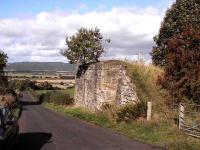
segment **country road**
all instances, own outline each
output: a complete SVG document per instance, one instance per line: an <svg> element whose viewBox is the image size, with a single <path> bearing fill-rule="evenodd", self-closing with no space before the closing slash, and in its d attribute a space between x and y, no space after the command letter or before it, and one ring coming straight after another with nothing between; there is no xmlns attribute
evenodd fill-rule
<svg viewBox="0 0 200 150"><path fill-rule="evenodd" d="M17 143L13 150L154 150L158 149L149 145L138 142L112 132L106 129L77 120L69 117L65 117L43 107L39 105L35 104L30 95L24 93L23 103L24 103L22 115L19 121L20 131L17 139Z"/></svg>

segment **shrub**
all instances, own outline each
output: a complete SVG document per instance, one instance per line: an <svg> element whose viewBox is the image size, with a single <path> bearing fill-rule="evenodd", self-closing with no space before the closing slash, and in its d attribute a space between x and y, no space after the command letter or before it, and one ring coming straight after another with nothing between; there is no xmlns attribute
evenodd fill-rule
<svg viewBox="0 0 200 150"><path fill-rule="evenodd" d="M144 117L146 116L147 106L145 102L141 101L142 102L128 104L123 106L118 106L115 104L111 104L105 103L107 104L102 105L102 112L108 116L108 118L112 121L122 122L121 121L129 122L133 121L139 118L140 117Z"/></svg>
<svg viewBox="0 0 200 150"><path fill-rule="evenodd" d="M72 79L75 79L75 76L60 76L60 79L70 79L68 80Z"/></svg>
<svg viewBox="0 0 200 150"><path fill-rule="evenodd" d="M48 82L46 81L41 83L38 85L38 86L40 90L53 90L53 86Z"/></svg>
<svg viewBox="0 0 200 150"><path fill-rule="evenodd" d="M40 95L39 96L39 100L42 102L50 102L61 105L69 105L73 104L74 100L73 97L72 99L68 93L66 93L59 91L50 91L45 93L44 93Z"/></svg>
<svg viewBox="0 0 200 150"><path fill-rule="evenodd" d="M130 122L139 118L139 117L146 116L147 106L145 102L141 101L142 102L139 102L135 104L128 104L120 108L117 113L117 121L121 121Z"/></svg>
<svg viewBox="0 0 200 150"><path fill-rule="evenodd" d="M31 78L39 78L39 76L31 76Z"/></svg>
<svg viewBox="0 0 200 150"><path fill-rule="evenodd" d="M101 108L103 113L107 115L105 116L108 116L109 119L113 121L117 120L116 119L117 113L117 108L116 104L112 104L106 103L102 105Z"/></svg>
<svg viewBox="0 0 200 150"><path fill-rule="evenodd" d="M37 99L41 102L52 102L54 101L51 101L50 96L51 96L51 92L50 91L45 93L33 95L37 98L35 99ZM34 91L34 93L35 93L35 92Z"/></svg>
<svg viewBox="0 0 200 150"><path fill-rule="evenodd" d="M61 92L56 91L56 92L53 93L50 97L50 99L54 102L58 104L65 105L69 105L73 103L73 99L71 98L69 94Z"/></svg>

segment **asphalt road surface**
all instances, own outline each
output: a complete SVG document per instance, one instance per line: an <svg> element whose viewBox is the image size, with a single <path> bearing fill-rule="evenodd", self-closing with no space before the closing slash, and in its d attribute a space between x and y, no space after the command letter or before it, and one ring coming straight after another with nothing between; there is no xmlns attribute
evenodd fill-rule
<svg viewBox="0 0 200 150"><path fill-rule="evenodd" d="M28 93L24 93L23 103L24 103L22 115L19 121L20 131L17 140L16 146L14 146L14 150L156 150L157 148L151 146L137 141L132 140L124 136L115 133L109 130L75 119L69 117L65 117L41 106L34 102Z"/></svg>

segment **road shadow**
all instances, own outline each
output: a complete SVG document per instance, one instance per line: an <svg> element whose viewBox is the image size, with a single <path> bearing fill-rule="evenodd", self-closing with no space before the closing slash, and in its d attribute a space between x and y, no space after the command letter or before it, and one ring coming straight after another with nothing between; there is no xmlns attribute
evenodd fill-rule
<svg viewBox="0 0 200 150"><path fill-rule="evenodd" d="M22 101L20 102L22 106L26 106L37 105L41 105L42 103L42 101Z"/></svg>
<svg viewBox="0 0 200 150"><path fill-rule="evenodd" d="M15 145L13 150L41 150L44 145L44 144L49 143L52 141L48 141L51 139L52 135L53 134L40 132L36 132L34 133L20 133L17 138L16 145Z"/></svg>
<svg viewBox="0 0 200 150"><path fill-rule="evenodd" d="M33 99L30 94L29 94L26 92L23 93L23 98L21 102L20 100L20 104L23 106L39 105L41 105L43 101L44 95L39 96L38 101L37 99Z"/></svg>

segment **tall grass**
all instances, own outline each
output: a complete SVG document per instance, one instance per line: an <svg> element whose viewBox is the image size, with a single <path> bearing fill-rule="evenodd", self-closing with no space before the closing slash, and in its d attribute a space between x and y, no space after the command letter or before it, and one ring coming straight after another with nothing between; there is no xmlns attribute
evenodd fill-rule
<svg viewBox="0 0 200 150"><path fill-rule="evenodd" d="M150 64L148 65L142 64L144 63L128 62L123 62L123 63L126 67L128 75L131 79L133 84L137 85L136 86L136 91L140 100L145 102L150 101L152 102L153 106L153 113L154 119L166 119L166 117L171 117L168 115L171 115L168 106L166 105L170 98L170 94L165 90L161 88L162 87L157 84L158 76L162 76L163 71L161 68L157 67L154 66Z"/></svg>

